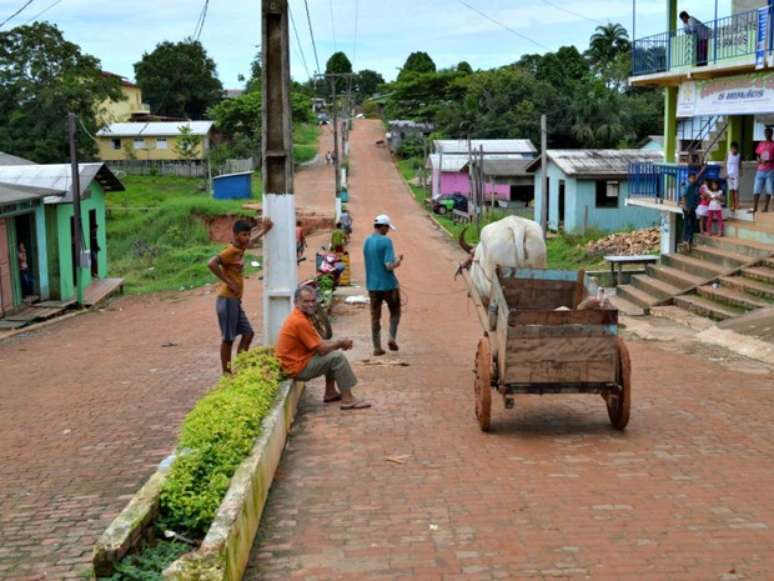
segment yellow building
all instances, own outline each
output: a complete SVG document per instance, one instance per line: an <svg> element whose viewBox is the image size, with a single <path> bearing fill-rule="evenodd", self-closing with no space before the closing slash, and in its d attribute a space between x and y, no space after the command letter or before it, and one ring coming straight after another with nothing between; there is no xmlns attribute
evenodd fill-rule
<svg viewBox="0 0 774 581"><path fill-rule="evenodd" d="M113 123L98 131L97 138L100 159L104 161L127 161L132 160L175 161L184 159L179 150L179 143L182 129L186 127L191 128L191 133L199 138L199 143L196 148L195 160L202 160L206 158L210 148L213 121L178 121L176 122L143 122Z"/></svg>
<svg viewBox="0 0 774 581"><path fill-rule="evenodd" d="M130 121L138 117L146 116L150 114L150 106L143 102L141 89L136 85L125 78L113 73L103 72L105 76L118 78L121 83L121 91L124 99L117 101L107 100L100 104L97 109L97 119L100 125Z"/></svg>

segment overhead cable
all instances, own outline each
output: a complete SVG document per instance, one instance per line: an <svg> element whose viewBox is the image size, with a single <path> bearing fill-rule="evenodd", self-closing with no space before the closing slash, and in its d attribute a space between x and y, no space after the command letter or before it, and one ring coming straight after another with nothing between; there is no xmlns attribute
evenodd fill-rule
<svg viewBox="0 0 774 581"><path fill-rule="evenodd" d="M456 0L461 4L485 19L499 26L515 35L536 45L546 50L551 50L548 46L517 31L506 24L503 23L490 16L463 0Z"/></svg>
<svg viewBox="0 0 774 581"><path fill-rule="evenodd" d="M306 72L308 78L312 78L308 67L303 48L292 11L288 3L288 10L298 50L300 54L302 60L303 66Z"/></svg>
<svg viewBox="0 0 774 581"><path fill-rule="evenodd" d="M308 0L304 0L305 7L308 25L310 35L314 53L316 68L316 74L321 74L322 70L320 66L316 44L313 29Z"/></svg>
<svg viewBox="0 0 774 581"><path fill-rule="evenodd" d="M36 20L41 16L62 2L64 0L55 0L55 1L39 12L34 16L27 20L24 24L28 24Z"/></svg>
<svg viewBox="0 0 774 581"><path fill-rule="evenodd" d="M27 0L22 6L0 23L0 29L6 24L26 9L34 0Z"/></svg>
<svg viewBox="0 0 774 581"><path fill-rule="evenodd" d="M605 23L599 20L592 18L580 13L573 11L562 6L556 4L550 0L543 0L544 3L556 9L566 13L599 25L604 25Z"/></svg>

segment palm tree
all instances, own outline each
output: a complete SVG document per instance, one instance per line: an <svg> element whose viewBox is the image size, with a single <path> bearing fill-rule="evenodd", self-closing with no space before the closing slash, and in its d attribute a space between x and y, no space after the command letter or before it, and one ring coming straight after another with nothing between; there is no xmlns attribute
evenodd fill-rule
<svg viewBox="0 0 774 581"><path fill-rule="evenodd" d="M599 71L603 71L615 60L617 56L630 50L631 46L627 30L621 24L615 23L609 23L606 25L601 25L596 28L594 34L591 36L589 49L584 54L592 66Z"/></svg>

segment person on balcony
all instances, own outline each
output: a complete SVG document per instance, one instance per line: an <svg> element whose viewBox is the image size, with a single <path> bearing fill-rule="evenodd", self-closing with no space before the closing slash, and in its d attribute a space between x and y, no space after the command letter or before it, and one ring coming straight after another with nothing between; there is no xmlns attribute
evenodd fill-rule
<svg viewBox="0 0 774 581"><path fill-rule="evenodd" d="M703 66L707 65L708 59L708 43L710 35L710 28L696 18L688 14L687 11L682 11L679 16L683 23L684 32L689 35L695 35L696 39L696 66Z"/></svg>
<svg viewBox="0 0 774 581"><path fill-rule="evenodd" d="M774 191L774 142L773 138L774 134L772 127L766 127L764 134L766 139L759 143L756 149L756 153L758 164L755 178L754 193L754 200L752 214L757 212L761 194L765 187L766 195L766 200L763 212L768 212L771 196Z"/></svg>

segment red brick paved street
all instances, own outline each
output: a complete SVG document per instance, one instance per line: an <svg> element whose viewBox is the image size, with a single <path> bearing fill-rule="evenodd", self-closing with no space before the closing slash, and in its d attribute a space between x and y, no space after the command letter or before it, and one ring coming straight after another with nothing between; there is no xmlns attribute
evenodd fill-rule
<svg viewBox="0 0 774 581"><path fill-rule="evenodd" d="M382 131L378 122L360 122L353 134L351 206L356 219L355 259L371 216L386 210L401 228L394 236L397 251L408 255L399 275L409 300L401 328L401 353L385 360L401 360L410 366L368 366L368 315L365 309L343 313L335 325L359 343L353 355L362 384L361 393L376 404L372 410L349 414L320 404L321 387L315 383L307 391L254 548L248 579L495 579L562 577L620 579L764 579L774 576L774 467L774 383L771 375L746 374L697 356L683 355L671 344L631 342L635 401L629 430L621 434L610 429L602 399L592 396L552 396L519 398L516 409L508 412L495 400L493 433L481 434L473 417L471 364L480 330L460 285L450 279L460 254L415 208L385 151L373 145Z"/></svg>

